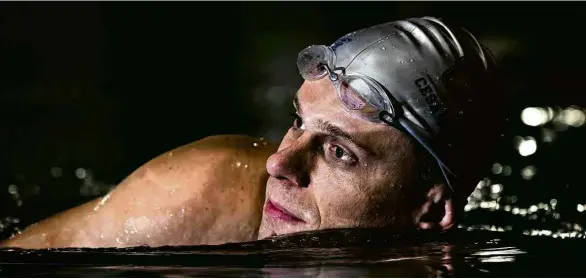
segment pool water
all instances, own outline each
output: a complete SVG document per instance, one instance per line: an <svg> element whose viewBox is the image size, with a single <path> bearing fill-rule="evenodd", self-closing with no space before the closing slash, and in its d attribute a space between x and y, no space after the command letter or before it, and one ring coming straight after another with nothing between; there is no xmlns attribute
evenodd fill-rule
<svg viewBox="0 0 586 279"><path fill-rule="evenodd" d="M558 239L536 236L526 236L509 232L491 232L458 230L448 233L434 233L422 232L400 237L387 231L370 229L353 229L302 233L259 241L212 246L150 247L83 249L54 249L38 250L0 249L0 277L7 277L232 277L453 277L585 277L586 273L582 268L581 252L586 248L582 239Z"/></svg>

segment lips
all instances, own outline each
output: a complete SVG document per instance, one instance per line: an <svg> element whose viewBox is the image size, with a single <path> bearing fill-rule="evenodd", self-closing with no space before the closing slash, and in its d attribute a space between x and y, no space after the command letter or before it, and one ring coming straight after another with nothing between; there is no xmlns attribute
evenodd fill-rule
<svg viewBox="0 0 586 279"><path fill-rule="evenodd" d="M296 223L305 222L301 219L300 219L293 214L288 211L281 206L275 203L269 199L266 205L264 210L267 215L277 219L280 220L291 223Z"/></svg>

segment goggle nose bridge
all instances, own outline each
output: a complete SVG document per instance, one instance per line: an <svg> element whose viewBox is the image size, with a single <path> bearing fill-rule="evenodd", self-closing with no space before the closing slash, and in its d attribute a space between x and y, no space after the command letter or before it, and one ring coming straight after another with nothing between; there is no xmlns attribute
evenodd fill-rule
<svg viewBox="0 0 586 279"><path fill-rule="evenodd" d="M321 63L320 66L324 68L329 77L330 81L335 82L339 81L339 75L345 75L346 73L346 68L344 67L337 67L333 69L331 69L329 65L326 64L328 63ZM336 73L338 71L341 73Z"/></svg>

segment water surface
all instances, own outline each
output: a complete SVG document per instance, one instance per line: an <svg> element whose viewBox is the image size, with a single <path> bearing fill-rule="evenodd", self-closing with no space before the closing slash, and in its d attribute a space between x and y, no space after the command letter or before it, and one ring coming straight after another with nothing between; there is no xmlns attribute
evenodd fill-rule
<svg viewBox="0 0 586 279"><path fill-rule="evenodd" d="M42 276L61 277L453 277L585 277L586 273L581 268L583 264L579 254L586 248L582 239L557 239L535 236L526 236L509 232L491 232L456 230L450 233L417 233L401 237L389 232L378 230L331 230L298 234L259 241L212 246L150 247L83 249L48 249L38 250L0 249L0 277L38 277Z"/></svg>

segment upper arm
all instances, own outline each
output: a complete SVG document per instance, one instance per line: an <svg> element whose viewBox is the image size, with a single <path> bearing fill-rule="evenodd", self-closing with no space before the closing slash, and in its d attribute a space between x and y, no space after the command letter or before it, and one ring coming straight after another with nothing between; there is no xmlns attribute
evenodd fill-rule
<svg viewBox="0 0 586 279"><path fill-rule="evenodd" d="M255 238L260 220L267 176L265 168L266 160L275 149L275 145L263 144L259 139L242 136L217 136L206 138L165 153L146 163L131 174L106 196L59 214L31 227L3 245L26 247L101 247L145 245L153 246L174 245L217 244L226 242L247 241Z"/></svg>

